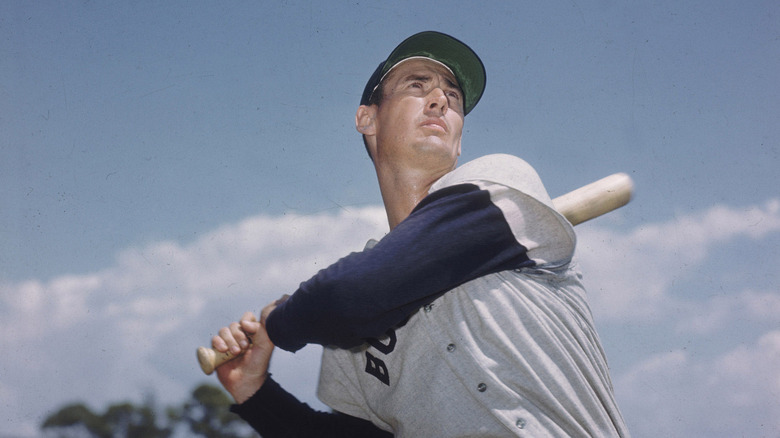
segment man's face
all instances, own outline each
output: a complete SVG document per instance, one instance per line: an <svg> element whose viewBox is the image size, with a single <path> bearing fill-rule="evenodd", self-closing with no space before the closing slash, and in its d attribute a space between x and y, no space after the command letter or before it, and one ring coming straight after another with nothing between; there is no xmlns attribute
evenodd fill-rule
<svg viewBox="0 0 780 438"><path fill-rule="evenodd" d="M398 64L383 81L384 98L376 113L376 142L378 159L391 154L396 158L409 158L418 161L422 159L449 160L453 169L461 150L461 139L464 119L463 110L463 95L453 74L444 66L433 61L425 59L411 59Z"/></svg>

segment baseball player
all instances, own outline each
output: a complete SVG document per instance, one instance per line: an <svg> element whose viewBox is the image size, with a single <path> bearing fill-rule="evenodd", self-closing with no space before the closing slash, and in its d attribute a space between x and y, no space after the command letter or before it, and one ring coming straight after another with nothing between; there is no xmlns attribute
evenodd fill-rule
<svg viewBox="0 0 780 438"><path fill-rule="evenodd" d="M295 294L266 306L258 323L251 314L225 328L211 341L215 350L247 353L218 369L219 379L239 403L232 408L265 436L385 436L408 437L545 436L629 436L615 400L606 359L595 330L585 291L572 261L577 240L572 225L556 211L537 173L524 160L508 155L490 155L457 167L464 119L482 97L486 78L482 61L466 44L438 32L421 32L403 41L378 67L366 85L356 116L356 126L374 163L391 231L379 241L371 241L363 251L348 255L300 285ZM293 352L310 343L325 345L317 396L335 412L316 412L287 393L266 373L274 345Z"/></svg>

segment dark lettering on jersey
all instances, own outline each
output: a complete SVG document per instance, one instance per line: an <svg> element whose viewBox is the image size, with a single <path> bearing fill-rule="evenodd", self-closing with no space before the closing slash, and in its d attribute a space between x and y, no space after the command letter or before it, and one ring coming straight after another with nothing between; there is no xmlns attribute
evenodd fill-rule
<svg viewBox="0 0 780 438"><path fill-rule="evenodd" d="M395 330L391 328L386 332L386 336L389 338L386 346L379 339L375 338L370 338L366 340L370 345L378 350L382 353L386 355L390 353L394 350L397 340Z"/></svg>
<svg viewBox="0 0 780 438"><path fill-rule="evenodd" d="M390 382L389 377L389 373L386 365L384 361L374 356L367 351L365 353L367 361L365 371L369 374L373 375L383 383L389 386Z"/></svg>
<svg viewBox="0 0 780 438"><path fill-rule="evenodd" d="M366 351L365 353L366 359L366 364L365 371L369 374L374 376L386 385L390 386L390 378L388 368L383 360ZM387 342L383 344L378 338L373 338L367 339L367 343L384 355L390 354L395 348L397 340L395 330L392 328L386 332Z"/></svg>

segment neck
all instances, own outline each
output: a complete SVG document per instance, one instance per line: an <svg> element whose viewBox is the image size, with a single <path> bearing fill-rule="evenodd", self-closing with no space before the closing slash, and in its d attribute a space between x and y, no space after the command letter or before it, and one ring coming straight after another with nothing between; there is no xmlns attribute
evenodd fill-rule
<svg viewBox="0 0 780 438"><path fill-rule="evenodd" d="M391 230L407 217L422 199L427 196L430 188L437 180L453 169L448 169L437 172L424 171L420 169L408 168L401 168L393 166L377 166L376 170L383 201Z"/></svg>

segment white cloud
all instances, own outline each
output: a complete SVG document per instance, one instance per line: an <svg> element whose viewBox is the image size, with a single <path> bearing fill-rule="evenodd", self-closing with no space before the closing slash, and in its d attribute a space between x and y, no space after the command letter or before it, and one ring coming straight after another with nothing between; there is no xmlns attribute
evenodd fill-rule
<svg viewBox="0 0 780 438"><path fill-rule="evenodd" d="M780 329L765 334L753 345L741 345L715 361L713 371L707 382L715 391L724 388L729 390L722 395L730 405L738 408L751 409L770 409L773 414L770 418L775 418L774 430L780 430Z"/></svg>
<svg viewBox="0 0 780 438"><path fill-rule="evenodd" d="M664 317L670 309L686 305L668 293L675 282L689 277L701 269L712 247L739 237L745 237L756 240L780 230L780 199L771 199L764 205L737 209L724 206L715 206L703 212L678 217L661 224L647 224L628 232L617 232L591 223L578 228L579 239L578 254L583 270L586 274L586 285L591 293L592 305L601 318L607 321L651 321Z"/></svg>
<svg viewBox="0 0 780 438"><path fill-rule="evenodd" d="M194 359L194 348L207 343L218 328L249 310L259 311L268 302L297 288L298 283L352 250L360 250L368 237L380 237L387 231L386 216L381 206L312 215L257 216L218 228L192 242L159 241L120 252L113 266L100 272L63 276L46 282L35 280L0 285L0 348L8 354L1 355L0 434L35 430L45 411L72 400L84 400L95 406L140 397L151 389L165 401L180 401L193 386L204 379ZM772 200L761 208L737 209L719 207L659 224L649 224L624 234L591 224L579 227L581 261L596 313L615 324L632 323L636 318L650 321L674 304L690 314L704 313L676 326L679 331L705 335L736 325L739 317L774 324L780 311L778 294L770 290L746 290L727 298L712 298L696 307L668 292L675 279L701 268L710 247L739 236L755 239L780 230L779 200ZM728 387L730 398L714 409L718 413L750 403L750 397L767 400L778 385L757 383L758 374L744 375L745 364L761 362L768 365L758 368L768 382L777 382L777 335L774 331L755 343L736 348L709 364L681 350L648 358L616 379L616 387L633 411L639 409L672 425L685 421L687 403L697 400L697 391L714 391L718 380ZM272 370L284 385L316 407L314 392L319 364L319 348L308 348L294 355L283 353L275 357ZM767 418L780 418L769 401L760 413Z"/></svg>
<svg viewBox="0 0 780 438"><path fill-rule="evenodd" d="M42 419L41 409L54 408L71 400L84 400L96 405L140 397L149 390L178 402L204 377L197 366L194 353L196 346L208 343L218 328L238 318L245 310L258 310L281 294L293 292L301 282L350 251L360 250L369 237L381 238L387 229L385 212L380 206L340 211L336 214L257 216L218 229L189 244L166 241L126 250L119 255L113 268L85 275L67 275L45 282L36 280L0 285L0 347L4 353L0 358L3 385L0 389L1 405L14 405L0 416L0 436L8 426L16 433L33 430ZM295 355L281 354L273 361L280 375L304 386L312 399L318 368L318 349L312 348ZM296 380L295 372L309 377Z"/></svg>
<svg viewBox="0 0 780 438"><path fill-rule="evenodd" d="M693 357L686 351L678 350L651 356L616 378L615 385L624 412L637 413L627 419L635 436L689 437L694 436L773 436L780 428L780 331L769 331L754 341L737 347L711 360Z"/></svg>
<svg viewBox="0 0 780 438"><path fill-rule="evenodd" d="M699 335L707 335L735 324L741 324L748 321L755 323L765 323L780 327L780 291L769 291L761 292L750 290L746 290L739 293L716 296L703 303L697 302L688 303L685 310L688 316L677 322L676 329L678 333L693 333Z"/></svg>

